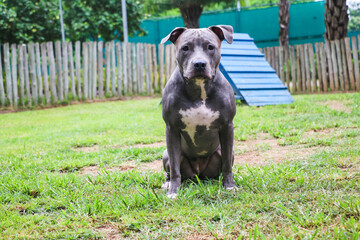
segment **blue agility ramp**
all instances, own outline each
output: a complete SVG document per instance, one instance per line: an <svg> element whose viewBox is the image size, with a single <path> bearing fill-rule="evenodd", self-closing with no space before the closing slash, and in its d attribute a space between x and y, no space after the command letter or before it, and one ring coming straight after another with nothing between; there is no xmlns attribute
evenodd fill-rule
<svg viewBox="0 0 360 240"><path fill-rule="evenodd" d="M286 86L282 82L277 75L275 71L266 60L264 56L256 46L252 38L247 34L234 33L234 42L231 45L224 41L221 48L221 62L219 68L234 90L235 98L245 101L250 106L257 106L292 103L294 101Z"/></svg>

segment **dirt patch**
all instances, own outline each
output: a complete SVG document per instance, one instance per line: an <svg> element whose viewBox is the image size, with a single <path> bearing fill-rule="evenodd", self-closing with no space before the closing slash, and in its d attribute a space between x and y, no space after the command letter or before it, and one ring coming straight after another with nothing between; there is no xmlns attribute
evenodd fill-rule
<svg viewBox="0 0 360 240"><path fill-rule="evenodd" d="M98 145L95 145L91 146L77 147L73 148L74 151L79 152L86 153L93 152L97 152L99 150L99 146Z"/></svg>
<svg viewBox="0 0 360 240"><path fill-rule="evenodd" d="M117 167L105 168L101 168L98 166L91 166L83 167L80 172L80 175L92 175L92 176L101 174L103 170L110 172L121 171L127 171L132 169L136 167L135 166L129 165L124 165Z"/></svg>
<svg viewBox="0 0 360 240"><path fill-rule="evenodd" d="M209 235L199 234L195 234L191 235L185 238L185 239L190 240L202 240L217 239L214 237Z"/></svg>
<svg viewBox="0 0 360 240"><path fill-rule="evenodd" d="M163 167L162 160L153 160L155 161L144 163L140 163L138 170L141 171L152 171L157 172L162 171Z"/></svg>
<svg viewBox="0 0 360 240"><path fill-rule="evenodd" d="M307 157L315 153L320 147L310 147L295 145L290 145L282 146L278 144L278 140L274 139L257 139L255 140L249 140L245 142L236 142L234 148L241 152L235 155L234 165L242 165L247 164L251 166L272 164L275 163L279 163L285 161L290 161L302 159Z"/></svg>
<svg viewBox="0 0 360 240"><path fill-rule="evenodd" d="M340 111L342 111L346 113L351 113L352 109L351 107L344 105L351 103L350 101L344 102L346 103L335 100L328 100L330 101L323 102L319 102L320 105L326 106L333 110Z"/></svg>
<svg viewBox="0 0 360 240"><path fill-rule="evenodd" d="M107 224L105 225L101 225L100 227L96 228L96 231L100 233L104 238L110 240L114 240L121 239L121 233L117 225L115 224Z"/></svg>
<svg viewBox="0 0 360 240"><path fill-rule="evenodd" d="M160 141L162 142L157 142L146 144L147 143L143 143L127 146L129 145L118 147L120 146L114 146L114 148L128 149L129 148L141 148L145 147L154 148L162 147L166 146L166 142L164 141Z"/></svg>
<svg viewBox="0 0 360 240"><path fill-rule="evenodd" d="M303 136L303 140L305 138L311 137L315 137L319 138L324 137L327 135L329 135L338 131L339 131L339 129L333 128L325 128L327 129L316 130L312 130L304 132L302 136Z"/></svg>
<svg viewBox="0 0 360 240"><path fill-rule="evenodd" d="M305 144L289 145L284 146L279 144L278 139L274 139L269 133L259 133L255 140L237 141L234 143L235 157L235 165L239 165L260 166L270 164L275 164L287 161L292 161L304 159L316 153L323 147L319 146L310 147ZM128 171L134 169L141 172L150 171L155 172L159 172L163 171L162 160L158 159L151 162L128 161L125 165L109 168L105 168L105 170L110 172L121 171ZM324 129L320 130L312 130L304 133L303 138L311 137L318 138L325 137L339 130L337 129ZM104 169L97 166L89 166L81 169L80 174L83 175L99 175ZM159 147L166 146L165 142L155 142L157 143L145 144L139 144L125 147Z"/></svg>

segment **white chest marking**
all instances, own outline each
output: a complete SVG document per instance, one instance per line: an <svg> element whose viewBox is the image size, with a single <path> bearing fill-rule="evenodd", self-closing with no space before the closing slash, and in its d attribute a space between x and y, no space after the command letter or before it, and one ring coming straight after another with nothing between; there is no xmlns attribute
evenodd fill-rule
<svg viewBox="0 0 360 240"><path fill-rule="evenodd" d="M211 125L219 116L219 111L213 111L209 108L206 107L205 102L207 97L206 94L205 88L205 84L203 80L196 79L196 84L200 86L201 90L201 94L202 104L199 106L195 108L190 108L185 110L181 109L180 109L179 113L180 113L182 117L181 119L182 121L185 125L184 131L186 131L191 139L194 145L196 146L195 140L196 128L198 126L205 126L208 131Z"/></svg>

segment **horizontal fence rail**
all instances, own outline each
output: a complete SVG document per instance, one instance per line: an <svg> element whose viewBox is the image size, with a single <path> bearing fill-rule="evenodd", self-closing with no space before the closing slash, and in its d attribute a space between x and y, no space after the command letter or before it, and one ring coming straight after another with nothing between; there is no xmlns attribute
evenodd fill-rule
<svg viewBox="0 0 360 240"><path fill-rule="evenodd" d="M293 93L305 93L326 92L349 91L360 91L359 53L360 47L360 34L358 37L354 36L350 38L345 38L340 40L321 42L313 44L295 45L288 48L280 47L267 47L262 50L267 60L276 71L282 81L289 89Z"/></svg>
<svg viewBox="0 0 360 240"><path fill-rule="evenodd" d="M0 48L0 106L13 108L60 104L76 100L82 100L103 99L109 97L115 97L141 95L152 95L156 93L161 93L167 81L176 67L174 44L159 45L139 43L107 42L74 42L56 42L20 44L3 44ZM267 60L292 93L304 93L350 91L360 91L359 55L360 45L360 36L344 39L322 43L308 44L291 46L286 49L282 47L270 47L262 49Z"/></svg>

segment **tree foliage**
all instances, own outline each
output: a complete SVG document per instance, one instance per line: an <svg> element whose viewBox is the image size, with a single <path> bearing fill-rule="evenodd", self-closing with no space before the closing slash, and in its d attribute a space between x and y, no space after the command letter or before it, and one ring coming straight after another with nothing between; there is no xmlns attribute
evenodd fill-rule
<svg viewBox="0 0 360 240"><path fill-rule="evenodd" d="M6 42L15 43L35 41L46 41L58 39L60 38L60 28L58 12L58 6L56 1L37 0L6 0L0 2L0 42Z"/></svg>
<svg viewBox="0 0 360 240"><path fill-rule="evenodd" d="M33 41L39 42L61 40L58 0L1 0L0 5L0 42L20 43ZM62 0L66 39L73 41L79 40L83 41L91 38L96 40L100 38L104 40L122 39L123 26L122 28L121 0L115 0L100 1L94 0ZM136 34L144 32L140 27L142 16L139 2L135 0L127 0L127 7L129 34L130 36Z"/></svg>
<svg viewBox="0 0 360 240"><path fill-rule="evenodd" d="M353 31L360 30L360 2L359 2L354 1L349 3L350 15L350 20L348 25L348 29L349 31Z"/></svg>
<svg viewBox="0 0 360 240"><path fill-rule="evenodd" d="M72 39L85 41L90 35L92 39L97 39L101 38L106 41L120 38L123 41L122 31L123 33L122 16L122 8L120 0L109 0L105 1L91 0L64 0L64 16L66 28L68 33ZM142 31L140 27L142 16L143 16L140 8L140 4L136 2L127 0L127 11L129 32L129 36Z"/></svg>
<svg viewBox="0 0 360 240"><path fill-rule="evenodd" d="M149 0L144 3L144 7L145 11L153 16L159 16L159 14L168 10L175 9L175 8L179 9L184 22L185 26L191 28L195 28L199 27L199 19L204 8L204 7L222 3L229 4L234 4L234 0L221 0L223 1L215 0ZM241 0L244 1L246 0Z"/></svg>

